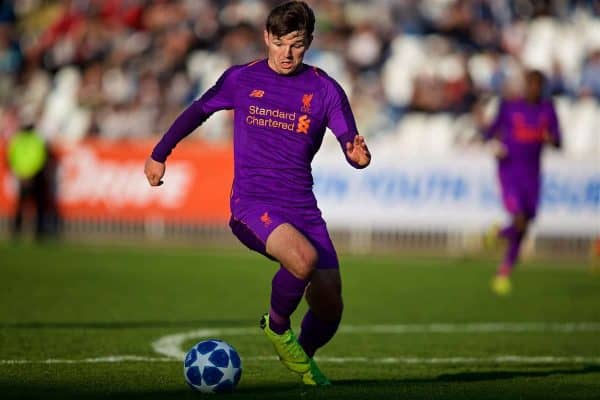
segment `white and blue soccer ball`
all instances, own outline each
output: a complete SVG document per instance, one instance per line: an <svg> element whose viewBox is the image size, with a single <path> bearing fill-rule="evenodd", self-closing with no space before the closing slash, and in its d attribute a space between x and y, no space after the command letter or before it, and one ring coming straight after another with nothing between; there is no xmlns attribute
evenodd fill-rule
<svg viewBox="0 0 600 400"><path fill-rule="evenodd" d="M185 379L189 386L203 393L213 393L230 392L234 389L241 379L242 369L241 360L236 350L229 344L220 340L212 339L204 341L198 343L187 352L184 362L184 373Z"/></svg>

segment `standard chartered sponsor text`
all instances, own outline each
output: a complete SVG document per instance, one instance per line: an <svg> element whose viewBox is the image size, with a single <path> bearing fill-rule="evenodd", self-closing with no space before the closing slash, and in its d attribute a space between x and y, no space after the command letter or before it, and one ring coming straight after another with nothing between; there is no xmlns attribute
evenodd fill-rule
<svg viewBox="0 0 600 400"><path fill-rule="evenodd" d="M296 112L288 112L277 109L264 108L259 106L251 105L248 110L250 114L246 116L246 123L253 126L277 128L289 131L293 131L296 118Z"/></svg>

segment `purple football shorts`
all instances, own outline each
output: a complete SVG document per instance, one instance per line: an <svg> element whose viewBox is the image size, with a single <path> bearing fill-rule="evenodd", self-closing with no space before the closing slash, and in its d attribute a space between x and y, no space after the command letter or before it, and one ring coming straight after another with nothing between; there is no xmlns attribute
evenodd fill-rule
<svg viewBox="0 0 600 400"><path fill-rule="evenodd" d="M267 253L266 248L267 237L281 224L288 223L292 225L310 241L318 253L317 269L335 269L339 268L338 258L324 221L319 210L315 209L304 211L284 209L277 207L257 204L243 207L236 207L230 219L229 224L234 235L247 247L271 259L275 259Z"/></svg>
<svg viewBox="0 0 600 400"><path fill-rule="evenodd" d="M502 199L505 207L508 212L513 215L522 213L531 220L536 216L539 201L540 191L540 179L527 179L523 176L504 174L500 173L499 178L500 182Z"/></svg>

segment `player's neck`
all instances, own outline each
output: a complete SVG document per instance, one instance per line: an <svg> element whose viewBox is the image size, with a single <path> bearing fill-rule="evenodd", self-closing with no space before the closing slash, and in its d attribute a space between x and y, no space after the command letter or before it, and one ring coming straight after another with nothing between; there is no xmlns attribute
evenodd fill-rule
<svg viewBox="0 0 600 400"><path fill-rule="evenodd" d="M532 105L536 105L541 103L542 101L542 96L532 97L525 96L524 98L525 102Z"/></svg>

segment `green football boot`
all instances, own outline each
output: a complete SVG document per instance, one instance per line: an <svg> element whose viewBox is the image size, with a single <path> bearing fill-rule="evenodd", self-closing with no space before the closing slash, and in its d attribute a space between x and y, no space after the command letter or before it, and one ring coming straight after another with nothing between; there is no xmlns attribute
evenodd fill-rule
<svg viewBox="0 0 600 400"><path fill-rule="evenodd" d="M500 235L501 228L499 224L495 223L485 233L483 239L484 248L487 250L495 250L499 248L503 239Z"/></svg>
<svg viewBox="0 0 600 400"><path fill-rule="evenodd" d="M310 359L310 366L308 371L302 375L302 379L304 384L309 385L320 386L324 386L331 385L331 383L318 367L315 362L314 359Z"/></svg>
<svg viewBox="0 0 600 400"><path fill-rule="evenodd" d="M291 329L286 330L282 335L278 334L271 330L269 326L269 318L268 314L264 314L260 322L260 327L264 332L268 340L272 343L280 361L291 371L300 375L304 384L309 385L330 385L329 381L319 369L313 359L309 357L299 343L295 335Z"/></svg>
<svg viewBox="0 0 600 400"><path fill-rule="evenodd" d="M511 280L506 276L498 275L493 278L491 285L493 291L499 296L505 296L509 295L512 289Z"/></svg>

